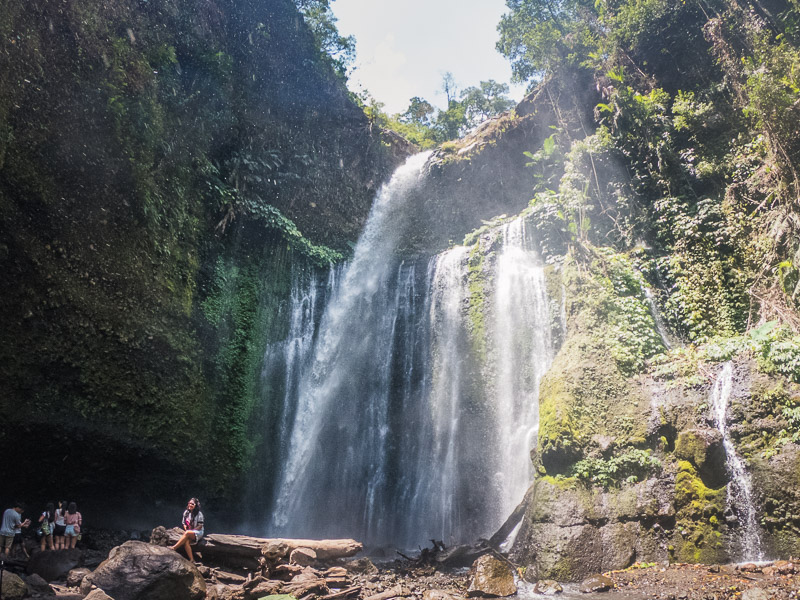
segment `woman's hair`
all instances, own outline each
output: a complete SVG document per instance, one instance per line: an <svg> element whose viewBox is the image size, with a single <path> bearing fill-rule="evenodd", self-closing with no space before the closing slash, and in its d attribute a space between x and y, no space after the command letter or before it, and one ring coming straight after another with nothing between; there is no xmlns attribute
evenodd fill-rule
<svg viewBox="0 0 800 600"><path fill-rule="evenodd" d="M54 503L51 502L46 505L46 512L48 516L48 521L54 521L55 519L55 510Z"/></svg>
<svg viewBox="0 0 800 600"><path fill-rule="evenodd" d="M75 514L77 511L77 506L75 502L70 502L68 506L67 511L69 514Z"/></svg>
<svg viewBox="0 0 800 600"><path fill-rule="evenodd" d="M198 498L192 498L191 497L190 502L194 502L195 506L191 513L194 517L195 516L200 512L201 504Z"/></svg>
<svg viewBox="0 0 800 600"><path fill-rule="evenodd" d="M62 512L62 514L66 511L68 503L64 500L65 501L61 501L58 503L58 507Z"/></svg>

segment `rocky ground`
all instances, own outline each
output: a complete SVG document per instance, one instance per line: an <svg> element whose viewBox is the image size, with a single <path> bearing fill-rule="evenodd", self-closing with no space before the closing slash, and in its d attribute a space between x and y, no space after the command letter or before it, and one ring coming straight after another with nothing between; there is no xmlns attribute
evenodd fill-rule
<svg viewBox="0 0 800 600"><path fill-rule="evenodd" d="M616 600L770 600L795 600L800 594L800 562L776 561L770 563L733 565L637 564L628 569L600 574L581 583L529 582L517 577L517 598L542 598L546 595L557 595L564 600L574 598ZM319 577L326 578L329 584L341 578L341 585L330 585L331 600L341 593L341 600L457 600L478 594L470 590L476 568L446 569L428 564L420 560L355 558L310 568ZM241 572L237 573L212 565L198 563L197 568L207 584L206 598L217 600L251 600L262 597L260 587L272 585L274 581L255 581L262 578ZM32 596L56 598L60 600L81 600L91 587L82 590L57 580L50 582L50 590L41 590ZM84 561L96 564L100 558L98 549L84 553ZM296 581L307 581L309 567L304 567L302 576L285 580L283 585L291 585ZM286 587L274 589L271 593L287 593Z"/></svg>

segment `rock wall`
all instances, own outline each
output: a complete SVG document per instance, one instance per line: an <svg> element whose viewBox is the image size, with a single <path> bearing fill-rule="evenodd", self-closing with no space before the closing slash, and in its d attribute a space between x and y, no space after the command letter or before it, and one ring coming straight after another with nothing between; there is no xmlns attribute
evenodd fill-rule
<svg viewBox="0 0 800 600"><path fill-rule="evenodd" d="M4 323L0 337L0 440L15 456L2 493L41 503L57 495L99 502L107 512L110 498L176 499L189 493L211 498L235 498L255 449L268 435L255 385L265 344L286 329L280 311L289 291L292 271L326 264L356 239L378 186L399 158L369 123L321 56L300 15L289 0L250 2L191 0L119 0L114 2L39 0L6 6L0 18L0 252L4 281L0 302Z"/></svg>

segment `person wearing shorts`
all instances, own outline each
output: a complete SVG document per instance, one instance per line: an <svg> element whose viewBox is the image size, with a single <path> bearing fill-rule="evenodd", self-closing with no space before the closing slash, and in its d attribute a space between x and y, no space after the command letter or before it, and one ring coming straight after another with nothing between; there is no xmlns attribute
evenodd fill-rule
<svg viewBox="0 0 800 600"><path fill-rule="evenodd" d="M54 538L55 548L57 550L67 548L67 542L64 535L66 526L65 523L65 518L68 505L67 501L60 501L55 512Z"/></svg>
<svg viewBox="0 0 800 600"><path fill-rule="evenodd" d="M9 508L3 513L2 524L0 527L0 545L5 556L10 556L13 547L15 543L20 544L26 556L29 556L25 548L22 534L22 529L27 528L30 524L29 518L22 522L21 515L24 510L24 505L20 502L16 502L13 508Z"/></svg>
<svg viewBox="0 0 800 600"><path fill-rule="evenodd" d="M183 514L183 523L184 533L172 549L176 551L183 547L189 560L193 562L194 560L191 546L197 544L202 538L204 534L204 518L203 514L200 510L200 501L196 498L192 498L187 502L187 507Z"/></svg>
<svg viewBox="0 0 800 600"><path fill-rule="evenodd" d="M66 539L68 549L76 547L77 540L81 533L82 518L81 513L77 511L77 507L75 502L70 502L67 509L64 519L65 523L65 529L64 536Z"/></svg>

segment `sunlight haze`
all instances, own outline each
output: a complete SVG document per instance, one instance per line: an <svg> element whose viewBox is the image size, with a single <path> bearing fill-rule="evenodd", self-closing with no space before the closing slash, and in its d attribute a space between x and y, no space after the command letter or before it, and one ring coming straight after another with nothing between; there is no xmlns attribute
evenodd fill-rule
<svg viewBox="0 0 800 600"><path fill-rule="evenodd" d="M355 68L350 77L349 86L356 92L367 90L379 101L384 103L386 112L390 114L405 111L411 97L419 96L441 108L446 108L446 99L441 87L443 74L451 71L460 90L490 79L510 84L511 71L508 61L495 50L498 37L496 27L506 8L504 0L482 0L478 1L448 0L336 0L331 4L341 35L355 35L357 54ZM524 86L514 85L509 95L517 101L523 97Z"/></svg>

